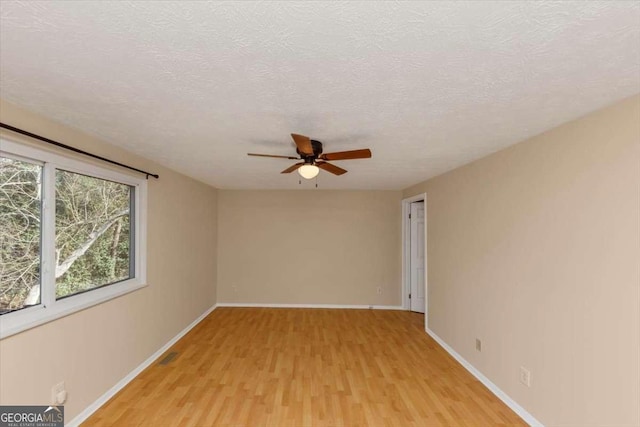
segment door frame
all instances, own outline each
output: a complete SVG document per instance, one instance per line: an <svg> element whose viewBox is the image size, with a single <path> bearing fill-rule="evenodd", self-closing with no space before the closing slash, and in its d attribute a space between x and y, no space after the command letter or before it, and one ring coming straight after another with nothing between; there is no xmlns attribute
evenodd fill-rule
<svg viewBox="0 0 640 427"><path fill-rule="evenodd" d="M428 284L427 243L427 194L425 192L402 200L402 284L402 305L403 309L409 311L410 307L409 293L411 285L410 277L410 256L411 248L410 244L411 226L409 219L409 215L411 211L410 207L411 203L420 201L424 202L425 258L424 262L425 268L425 331L428 326Z"/></svg>

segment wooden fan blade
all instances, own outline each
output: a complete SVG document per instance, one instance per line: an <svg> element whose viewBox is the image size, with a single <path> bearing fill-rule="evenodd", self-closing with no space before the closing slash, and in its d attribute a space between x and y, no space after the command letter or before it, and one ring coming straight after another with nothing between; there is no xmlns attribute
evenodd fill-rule
<svg viewBox="0 0 640 427"><path fill-rule="evenodd" d="M325 162L316 162L316 166L322 169L335 175L341 175L347 172L347 170L341 168L329 163Z"/></svg>
<svg viewBox="0 0 640 427"><path fill-rule="evenodd" d="M313 149L311 143L310 138L306 136L297 134L291 134L292 137L297 147L300 152L306 155L313 155Z"/></svg>
<svg viewBox="0 0 640 427"><path fill-rule="evenodd" d="M290 173L296 170L300 167L305 164L304 162L300 162L293 165L286 169L281 172L282 174L286 173Z"/></svg>
<svg viewBox="0 0 640 427"><path fill-rule="evenodd" d="M320 158L324 160L341 160L354 159L371 158L372 156L370 149L361 149L357 150L345 151L340 152L326 153L321 155Z"/></svg>
<svg viewBox="0 0 640 427"><path fill-rule="evenodd" d="M247 153L247 155L252 156L264 157L275 158L280 158L297 160L300 158L298 157L287 156L277 155L260 154L252 153Z"/></svg>

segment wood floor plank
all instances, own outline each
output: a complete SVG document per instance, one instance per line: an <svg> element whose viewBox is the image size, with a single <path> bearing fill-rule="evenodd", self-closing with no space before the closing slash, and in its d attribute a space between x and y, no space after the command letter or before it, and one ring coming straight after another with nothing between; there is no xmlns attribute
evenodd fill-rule
<svg viewBox="0 0 640 427"><path fill-rule="evenodd" d="M401 311L247 308L218 308L166 352L177 352L176 357L165 366L155 362L89 418L83 426L271 426L275 427L340 426L527 426L524 422L424 333L423 315Z"/></svg>

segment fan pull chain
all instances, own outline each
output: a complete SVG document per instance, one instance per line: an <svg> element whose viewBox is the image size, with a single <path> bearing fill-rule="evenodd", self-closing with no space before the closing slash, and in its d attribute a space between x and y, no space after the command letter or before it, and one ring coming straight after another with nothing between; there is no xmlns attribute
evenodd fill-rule
<svg viewBox="0 0 640 427"><path fill-rule="evenodd" d="M315 188L318 188L318 179L316 175L315 182Z"/></svg>

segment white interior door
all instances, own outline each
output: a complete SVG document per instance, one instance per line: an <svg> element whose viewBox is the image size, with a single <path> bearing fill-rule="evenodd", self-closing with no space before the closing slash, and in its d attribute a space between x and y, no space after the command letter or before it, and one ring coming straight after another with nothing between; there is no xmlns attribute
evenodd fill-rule
<svg viewBox="0 0 640 427"><path fill-rule="evenodd" d="M410 282L411 286L410 297L410 310L416 312L425 313L425 289L426 285L425 278L425 231L424 202L411 202L410 231Z"/></svg>

